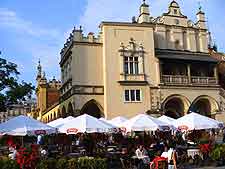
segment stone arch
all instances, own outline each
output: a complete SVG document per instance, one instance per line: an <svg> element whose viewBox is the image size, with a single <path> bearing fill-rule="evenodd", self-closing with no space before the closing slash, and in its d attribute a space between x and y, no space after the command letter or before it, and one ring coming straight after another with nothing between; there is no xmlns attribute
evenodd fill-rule
<svg viewBox="0 0 225 169"><path fill-rule="evenodd" d="M190 102L185 96L179 95L171 95L167 97L164 101L162 105L162 108L165 115L176 119L186 114L187 113L190 106Z"/></svg>
<svg viewBox="0 0 225 169"><path fill-rule="evenodd" d="M50 121L54 120L53 119L53 114L51 112L50 117Z"/></svg>
<svg viewBox="0 0 225 169"><path fill-rule="evenodd" d="M219 105L217 101L213 98L209 96L205 95L200 95L202 96L198 96L192 103L189 109L190 112L193 112L198 113L202 115L209 116L207 117L212 117L212 113L214 113L218 111L219 109Z"/></svg>
<svg viewBox="0 0 225 169"><path fill-rule="evenodd" d="M65 118L67 115L66 109L64 105L61 112L62 118Z"/></svg>
<svg viewBox="0 0 225 169"><path fill-rule="evenodd" d="M54 120L57 119L57 115L55 111L54 114Z"/></svg>
<svg viewBox="0 0 225 169"><path fill-rule="evenodd" d="M104 112L102 106L95 100L93 99L91 100L84 104L84 105L81 110L81 114L87 114L95 117L98 118L104 117Z"/></svg>
<svg viewBox="0 0 225 169"><path fill-rule="evenodd" d="M62 116L60 112L60 109L58 109L57 112L57 118L61 118Z"/></svg>
<svg viewBox="0 0 225 169"><path fill-rule="evenodd" d="M73 116L74 116L74 110L71 102L69 102L67 110L68 114L68 115Z"/></svg>

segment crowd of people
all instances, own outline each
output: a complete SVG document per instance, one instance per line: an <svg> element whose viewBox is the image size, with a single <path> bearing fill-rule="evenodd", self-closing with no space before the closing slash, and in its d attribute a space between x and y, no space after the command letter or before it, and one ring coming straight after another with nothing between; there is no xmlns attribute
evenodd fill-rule
<svg viewBox="0 0 225 169"><path fill-rule="evenodd" d="M124 161L128 161L133 158L136 166L140 169L150 166L156 157L160 157L166 159L169 169L177 169L177 158L181 155L186 153L186 149L181 148L186 146L190 143L196 143L200 142L203 137L211 144L215 143L215 138L218 134L215 130L204 131L200 131L184 132L178 131L174 133L170 131L166 132L162 132L158 130L154 132L136 132L128 134L125 134L121 132L112 134L86 134L86 133L68 136L66 135L61 136L57 135L53 136L43 136L41 135L37 136L36 144L40 145L40 156L45 157L52 153L49 145L54 145L58 148L61 147L62 151L66 150L63 148L70 146L79 147L83 147L85 151L84 155L91 156L96 156L99 149L101 149L101 151L103 158L108 151L108 147L114 146L116 150L109 150L112 151L120 151L120 158L124 160ZM12 160L16 158L17 150L19 146L14 147L10 147L10 152L9 156ZM68 152L72 151L70 148Z"/></svg>

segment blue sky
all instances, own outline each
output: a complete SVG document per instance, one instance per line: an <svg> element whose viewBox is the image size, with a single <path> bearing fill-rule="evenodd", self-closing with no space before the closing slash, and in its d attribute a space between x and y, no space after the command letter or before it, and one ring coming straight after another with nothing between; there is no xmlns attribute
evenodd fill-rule
<svg viewBox="0 0 225 169"><path fill-rule="evenodd" d="M53 76L60 77L59 60L59 53L68 35L74 26L83 25L86 34L91 31L98 33L98 26L101 21L131 21L132 16L137 16L140 5L142 0L57 0L0 0L0 49L2 53L1 57L5 58L10 61L17 63L21 74L21 79L35 83L36 73L36 67L39 57L48 78L52 78ZM191 20L196 21L196 14L198 7L198 1L200 1L207 16L209 27L213 35L220 50L225 52L225 27L225 5L224 0L177 0L181 7L183 14L187 15ZM168 5L171 0L146 0L150 6L151 16L158 16L167 11Z"/></svg>

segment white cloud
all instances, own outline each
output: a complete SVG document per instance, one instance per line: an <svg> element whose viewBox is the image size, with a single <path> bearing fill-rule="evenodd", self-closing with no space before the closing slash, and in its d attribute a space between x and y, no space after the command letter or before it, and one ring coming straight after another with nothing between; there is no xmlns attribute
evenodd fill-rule
<svg viewBox="0 0 225 169"><path fill-rule="evenodd" d="M5 27L10 28L16 31L24 32L29 35L32 36L41 38L46 36L50 38L57 39L60 37L60 32L57 31L59 30L53 29L45 29L33 24L32 22L24 20L23 18L18 17L16 13L13 11L6 8L0 8L0 22L2 27Z"/></svg>
<svg viewBox="0 0 225 169"><path fill-rule="evenodd" d="M18 59L14 61L19 64L19 68L22 74L34 73L38 59L40 58L44 69L51 78L54 75L59 76L59 57L60 47L63 46L64 37L63 34L56 29L47 29L35 24L20 17L13 11L6 8L0 8L0 20L1 28L6 28L7 31L12 31L15 37L13 40L17 47L20 51L24 51L28 55L23 58L25 60ZM32 78L35 79L35 73ZM28 65L30 67L27 69Z"/></svg>

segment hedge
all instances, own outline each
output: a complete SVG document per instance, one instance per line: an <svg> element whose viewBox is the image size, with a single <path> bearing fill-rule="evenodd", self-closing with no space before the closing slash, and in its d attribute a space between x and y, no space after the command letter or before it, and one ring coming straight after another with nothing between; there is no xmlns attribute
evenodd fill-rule
<svg viewBox="0 0 225 169"><path fill-rule="evenodd" d="M20 167L15 160L12 160L8 158L0 158L0 168L3 169L20 169Z"/></svg>
<svg viewBox="0 0 225 169"><path fill-rule="evenodd" d="M106 159L89 157L81 157L79 158L73 158L71 159L61 158L57 160L53 159L44 159L40 161L37 167L37 169L54 169L52 168L61 169L107 169L107 161Z"/></svg>
<svg viewBox="0 0 225 169"><path fill-rule="evenodd" d="M54 158L43 159L39 161L37 166L36 169L107 169L107 160L103 158L85 157L79 157L81 158L77 158L65 159L67 158L53 159ZM21 169L15 160L11 160L7 158L0 158L0 168L3 169Z"/></svg>

